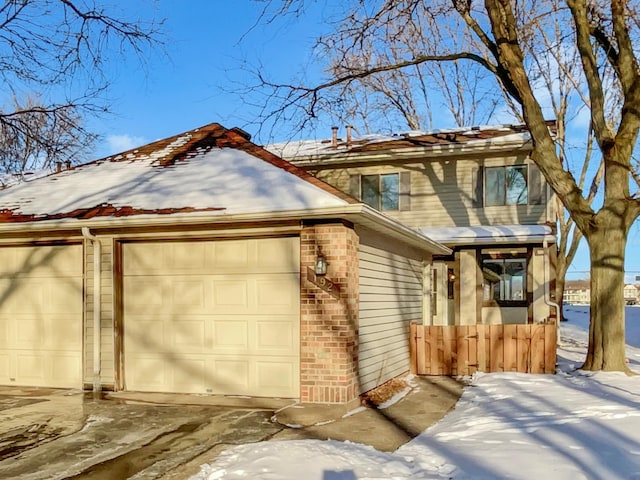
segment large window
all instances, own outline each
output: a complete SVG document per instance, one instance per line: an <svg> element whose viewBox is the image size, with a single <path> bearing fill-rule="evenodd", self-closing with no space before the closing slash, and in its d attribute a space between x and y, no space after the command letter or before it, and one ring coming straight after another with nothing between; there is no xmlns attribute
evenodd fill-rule
<svg viewBox="0 0 640 480"><path fill-rule="evenodd" d="M390 210L399 210L399 197L400 193L399 184L399 175L395 173L393 174L371 175L363 175L361 178L361 198L363 202L381 211Z"/></svg>
<svg viewBox="0 0 640 480"><path fill-rule="evenodd" d="M528 190L527 165L513 166L489 167L485 168L485 206L526 205L528 202Z"/></svg>
<svg viewBox="0 0 640 480"><path fill-rule="evenodd" d="M522 302L526 301L526 292L527 262L525 257L502 258L482 257L482 271L484 279L484 302L490 302L494 301L500 304L508 304L511 302Z"/></svg>

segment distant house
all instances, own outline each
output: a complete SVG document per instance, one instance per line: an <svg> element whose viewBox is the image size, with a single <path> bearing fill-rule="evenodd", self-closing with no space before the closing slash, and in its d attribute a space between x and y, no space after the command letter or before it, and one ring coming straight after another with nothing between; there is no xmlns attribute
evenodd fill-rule
<svg viewBox="0 0 640 480"><path fill-rule="evenodd" d="M212 124L132 150L0 190L0 384L7 385L287 397L304 401L344 403L409 369L408 323L422 322L426 314L423 290L425 272L459 272L476 253L495 280L490 284L506 301L524 303L531 291L538 306L538 273L544 263L540 243L485 247L467 250L452 250L250 142L245 132ZM533 218L539 218L545 206L537 206ZM535 306L535 316L547 316Z"/></svg>
<svg viewBox="0 0 640 480"><path fill-rule="evenodd" d="M523 125L505 125L494 127L476 127L390 135L366 135L355 139L349 127L344 139L338 137L336 128L330 139L268 145L268 149L341 190L349 193L379 211L448 246L452 253L435 255L424 289L430 293L430 303L424 323L438 325L554 323L557 315L554 299L555 225L556 213L552 194L539 170L530 158L531 144L528 132Z"/></svg>
<svg viewBox="0 0 640 480"><path fill-rule="evenodd" d="M590 288L566 288L563 295L563 302L566 304L582 305L586 305L590 304Z"/></svg>
<svg viewBox="0 0 640 480"><path fill-rule="evenodd" d="M640 286L633 284L626 284L624 287L624 300L627 305L635 305L640 304Z"/></svg>

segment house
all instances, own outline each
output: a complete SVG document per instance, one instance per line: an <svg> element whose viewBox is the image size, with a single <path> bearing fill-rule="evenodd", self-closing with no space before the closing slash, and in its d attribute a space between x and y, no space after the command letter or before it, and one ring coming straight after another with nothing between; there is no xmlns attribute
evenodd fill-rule
<svg viewBox="0 0 640 480"><path fill-rule="evenodd" d="M555 201L540 171L530 158L531 146L529 134L523 125L505 125L494 127L480 127L421 132L414 131L396 135L368 135L355 138L352 128L347 127L346 138L338 138L338 129L334 127L331 138L318 141L291 142L266 146L270 150L339 189L349 193L388 216L448 246L452 253L436 254L424 289L431 291L430 314L425 317L425 325L518 324L556 322L558 305L554 302L555 224Z"/></svg>
<svg viewBox="0 0 640 480"><path fill-rule="evenodd" d="M213 124L119 154L14 185L0 191L0 384L7 385L258 396L296 398L302 401L348 403L368 390L408 370L408 323L423 320L425 299L423 292L424 271L431 272L433 255L447 258L451 250L252 143L245 132Z"/></svg>
<svg viewBox="0 0 640 480"><path fill-rule="evenodd" d="M566 288L563 294L563 301L565 304L584 305L590 305L590 288Z"/></svg>
<svg viewBox="0 0 640 480"><path fill-rule="evenodd" d="M630 305L636 305L640 303L640 289L638 285L632 284L625 284L623 293L625 304Z"/></svg>

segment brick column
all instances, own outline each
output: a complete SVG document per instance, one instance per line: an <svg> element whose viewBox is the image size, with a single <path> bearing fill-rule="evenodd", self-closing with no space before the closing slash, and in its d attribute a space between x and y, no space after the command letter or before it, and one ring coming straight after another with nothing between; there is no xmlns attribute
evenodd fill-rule
<svg viewBox="0 0 640 480"><path fill-rule="evenodd" d="M346 403L358 397L359 392L358 371L358 311L359 279L358 256L359 240L353 228L339 222L305 226L301 233L301 326L300 330L301 346L301 401L319 403ZM314 267L318 250L318 246L329 263L326 278L338 286L340 294L338 299L307 280L307 267Z"/></svg>

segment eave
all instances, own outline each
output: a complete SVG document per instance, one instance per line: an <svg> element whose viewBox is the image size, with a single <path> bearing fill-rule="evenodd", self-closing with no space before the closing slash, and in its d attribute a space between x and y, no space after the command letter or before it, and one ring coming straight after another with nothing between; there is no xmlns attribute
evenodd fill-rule
<svg viewBox="0 0 640 480"><path fill-rule="evenodd" d="M86 219L62 219L7 223L0 223L0 235L37 234L67 234L71 231L80 231L84 226L90 229L99 236L101 230L115 230L122 229L125 236L127 229L144 228L170 228L196 226L215 226L267 222L341 219L376 230L382 234L403 242L425 252L437 255L449 255L452 251L447 247L427 237L413 229L384 215L367 205L359 203L341 206L307 210L296 210L269 212L234 214L226 214L222 211L214 212L210 211L161 215L138 215L123 217L94 217Z"/></svg>

